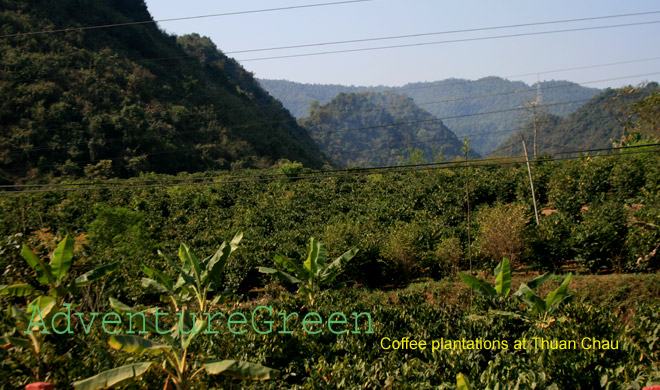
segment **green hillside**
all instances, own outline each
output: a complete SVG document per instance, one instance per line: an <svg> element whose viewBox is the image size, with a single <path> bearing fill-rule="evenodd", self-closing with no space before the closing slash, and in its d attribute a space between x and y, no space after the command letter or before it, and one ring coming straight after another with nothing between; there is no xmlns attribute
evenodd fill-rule
<svg viewBox="0 0 660 390"><path fill-rule="evenodd" d="M311 116L300 121L301 125L309 129L312 137L320 146L322 150L337 166L376 166L395 165L401 162L402 158L410 159L410 149L417 149L423 152L423 157L427 162L438 161L441 151L444 158L452 158L460 155L461 142L457 139L454 133L435 117L415 104L411 98L390 92L382 93L362 92L364 93L341 93L328 103L317 108L310 107Z"/></svg>
<svg viewBox="0 0 660 390"><path fill-rule="evenodd" d="M526 121L526 112L517 109L522 104L536 98L536 84L531 86L519 81L512 81L496 77L488 77L477 80L453 79L431 82L410 83L400 87L364 87L298 83L282 80L259 80L262 86L278 99L298 118L306 117L308 104L315 99L325 103L341 92L380 92L386 90L406 95L412 98L417 105L439 118L461 138L468 136L472 141L473 149L482 154L487 154L494 149ZM543 102L550 107L547 112L557 115L565 116L571 113L587 100L599 93L598 89L588 88L566 81L543 81L541 85ZM502 111L490 114L474 115L493 111Z"/></svg>
<svg viewBox="0 0 660 390"><path fill-rule="evenodd" d="M4 183L56 177L126 177L149 171L168 173L269 166L281 158L300 161L306 165L319 167L325 163L314 143L283 107L257 84L250 74L237 63L220 52L209 39L194 35L177 38L160 31L154 23L43 34L23 34L29 32L152 20L143 0L85 1L63 0L55 7L47 1L0 0L0 35L8 35L0 40L0 148L0 178Z"/></svg>
<svg viewBox="0 0 660 390"><path fill-rule="evenodd" d="M537 144L538 154L549 154L568 151L611 147L613 141L619 141L623 135L630 113L629 105L640 99L660 90L658 83L649 83L646 87L634 89L630 87L618 89L608 89L591 99L581 107L563 119L552 115L539 115L537 119ZM523 148L519 131L511 136L491 153L495 156L518 156L523 154ZM529 121L524 127L522 133L527 141L529 149L533 143L533 122Z"/></svg>

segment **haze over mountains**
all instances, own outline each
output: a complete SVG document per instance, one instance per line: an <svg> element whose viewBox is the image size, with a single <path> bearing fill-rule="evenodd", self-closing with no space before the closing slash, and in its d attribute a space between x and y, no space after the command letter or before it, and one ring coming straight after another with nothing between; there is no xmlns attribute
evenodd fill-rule
<svg viewBox="0 0 660 390"><path fill-rule="evenodd" d="M473 149L482 155L487 155L530 119L525 112L517 109L523 104L535 99L537 94L537 86L518 81L512 81L497 77L488 77L479 80L447 79L442 81L413 83L398 87L368 87L297 83L283 80L272 80L258 79L261 85L284 104L296 118L305 118L308 114L308 106L314 99L325 103L341 92L375 92L390 91L411 97L416 104L438 118L460 138L467 137L471 139ZM599 93L599 89L584 87L568 81L543 81L541 85L542 100L547 107L547 112L555 115L566 116Z"/></svg>
<svg viewBox="0 0 660 390"><path fill-rule="evenodd" d="M537 142L538 154L551 154L576 150L607 148L611 146L613 142L619 141L624 134L626 124L631 119L628 105L655 92L660 92L660 86L656 83L650 83L642 88L618 90L608 89L593 98L565 118L550 114L540 114L537 119ZM495 156L517 156L523 154L523 147L521 141L521 132L524 136L528 145L532 145L534 139L533 122L528 122L522 131L518 131L497 147L491 154Z"/></svg>
<svg viewBox="0 0 660 390"><path fill-rule="evenodd" d="M410 152L407 148L422 150L424 161L431 162L460 155L461 143L453 132L446 127L440 120L415 104L411 98L390 92L362 92L360 93L341 93L325 105L317 107L313 104L310 108L310 117L300 120L301 125L309 130L312 137L332 162L339 166L364 166L368 167L397 165L404 159L410 159Z"/></svg>

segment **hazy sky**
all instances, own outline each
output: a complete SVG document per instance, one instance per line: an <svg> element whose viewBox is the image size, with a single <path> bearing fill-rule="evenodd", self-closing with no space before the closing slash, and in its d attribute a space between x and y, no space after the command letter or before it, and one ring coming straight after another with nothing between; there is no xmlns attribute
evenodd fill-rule
<svg viewBox="0 0 660 390"><path fill-rule="evenodd" d="M250 59L295 54L465 39L589 27L660 21L660 13L597 20L387 40L294 49L231 54L235 51L317 43L480 28L655 11L660 11L660 0L617 1L605 0L555 0L551 1L523 0L495 1L373 0L368 2L160 23L160 27L167 32L179 35L195 32L211 38L220 49L241 62L244 67L260 78L281 79L309 83L332 83L350 85L381 85L396 86L411 82L440 80L448 78L476 79L493 75L534 83L538 76L510 76L585 66L654 58L659 58L655 60L578 70L540 74L541 80L569 80L595 87L619 86L653 80L660 80L660 23L585 31L428 45L422 46L268 60L246 61ZM182 0L146 0L151 13L156 20L162 19L332 2L334 0L246 0L240 1ZM637 77L630 76L655 72L659 74ZM621 79L595 83L591 82L611 78Z"/></svg>

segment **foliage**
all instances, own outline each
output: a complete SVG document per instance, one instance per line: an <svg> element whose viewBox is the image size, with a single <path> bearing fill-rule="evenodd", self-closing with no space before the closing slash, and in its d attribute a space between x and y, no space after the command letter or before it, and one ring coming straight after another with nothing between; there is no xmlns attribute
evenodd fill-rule
<svg viewBox="0 0 660 390"><path fill-rule="evenodd" d="M21 255L36 275L36 280L47 292L41 291L26 283L20 283L0 286L0 296L14 298L26 298L28 303L24 309L14 305L7 306L7 312L14 322L12 331L0 339L3 343L3 348L12 350L30 364L33 358L37 365L33 369L33 377L38 380L48 374L47 370L49 361L49 357L44 353L47 335L39 330L34 324L41 323L51 324L54 317L62 311L71 311L71 305L64 303L65 299L77 294L79 289L107 276L117 268L118 263L113 263L91 270L73 279L67 277L73 264L73 258L75 241L67 234L55 249L51 255L48 263L32 252L27 246L23 245ZM33 356L23 354L26 348Z"/></svg>
<svg viewBox="0 0 660 390"><path fill-rule="evenodd" d="M307 118L300 121L301 125L309 129L312 137L319 145L324 153L337 165L346 167L357 166L390 166L402 162L415 164L432 162L439 157L437 150L442 150L444 155L453 157L459 154L460 143L452 132L438 119L417 105L408 97L392 93L343 93L318 108ZM402 147L402 143L416 146ZM395 122L399 126L389 126ZM407 151L409 156L403 157Z"/></svg>
<svg viewBox="0 0 660 390"><path fill-rule="evenodd" d="M475 242L475 244L481 254L492 260L499 259L506 257L513 263L521 262L527 243L526 231L528 219L527 210L525 206L521 204L496 204L492 206L487 206L480 209L477 215L477 219L479 226L479 234Z"/></svg>
<svg viewBox="0 0 660 390"><path fill-rule="evenodd" d="M308 255L306 259L302 264L295 260L276 254L274 255L273 260L295 276L283 271L267 267L259 267L259 271L263 273L276 275L285 281L299 285L298 293L305 296L312 307L319 292L323 286L331 284L337 277L343 268L358 252L357 248L350 249L330 263L326 264L327 248L322 242L316 241L313 237L310 239Z"/></svg>
<svg viewBox="0 0 660 390"><path fill-rule="evenodd" d="M140 355L148 354L163 357L162 363L151 361L134 363L102 372L94 376L74 383L75 389L101 389L130 382L143 375L152 367L167 376L167 381L171 380L177 390L189 390L197 377L203 370L212 375L220 374L234 378L260 380L268 380L277 376L277 371L257 364L238 360L206 361L199 368L188 354L189 347L196 336L206 329L208 323L202 316L227 296L220 290L223 272L231 254L237 248L243 234L238 233L229 244L223 243L215 254L199 261L189 247L181 243L179 254L182 265L172 265L178 271L177 280L145 265L144 271L149 277L142 280L143 287L152 288L165 295L171 301L171 312L180 313L180 319L163 337L166 343L162 344L147 338L134 335L112 335L108 343L112 348ZM136 313L137 311L121 302L111 298L111 306L119 313ZM145 319L146 326L150 332L162 333L157 325ZM213 299L209 301L209 295L214 295Z"/></svg>
<svg viewBox="0 0 660 390"><path fill-rule="evenodd" d="M58 34L20 36L3 39L0 48L3 55L0 89L3 99L0 105L0 144L4 150L0 158L1 181L7 183L28 180L81 177L97 180L106 178L136 176L142 172L175 173L247 167L267 167L283 157L299 161L307 166L320 168L326 162L305 130L299 127L287 111L274 99L234 60L224 55L209 39L195 34L174 39L152 23L139 23L119 29L95 29ZM128 0L110 3L95 0L86 3L84 14L76 0L62 0L56 8L24 0L3 0L0 4L3 35L39 30L66 29L93 24L101 25L152 19L143 0ZM151 61L155 57L166 61Z"/></svg>
<svg viewBox="0 0 660 390"><path fill-rule="evenodd" d="M660 112L660 92L656 91L647 96L636 101L631 107L632 115L636 117L631 126L631 131L638 132L645 135L656 138L660 138L660 115L657 113Z"/></svg>
<svg viewBox="0 0 660 390"><path fill-rule="evenodd" d="M657 96L659 88L657 83L650 83L646 86L635 88L630 86L617 89L607 89L595 96L564 118L553 115L542 115L538 121L538 154L550 154L575 150L606 148L611 147L613 140L618 142L626 133L626 126L635 128L635 125L630 125L635 110L647 112L640 117L651 120L653 113L653 96ZM523 134L527 140L533 140L533 122L528 122L524 126L522 131L513 134L498 146L491 154L495 156L523 156L523 149L519 135ZM638 126L647 126L638 121Z"/></svg>
<svg viewBox="0 0 660 390"><path fill-rule="evenodd" d="M561 305L572 299L568 292L568 286L573 278L573 274L568 274L558 288L551 292L546 296L545 300L538 296L533 290L538 287L551 276L547 273L537 277L526 283L521 283L514 296L519 298L530 307L528 312L494 310L489 312L495 314L516 317L547 327L551 325L555 320L553 316ZM509 260L505 256L495 269L494 273L495 277L495 285L492 286L484 280L465 273L461 271L460 278L464 283L485 297L494 297L507 298L511 290L511 272Z"/></svg>

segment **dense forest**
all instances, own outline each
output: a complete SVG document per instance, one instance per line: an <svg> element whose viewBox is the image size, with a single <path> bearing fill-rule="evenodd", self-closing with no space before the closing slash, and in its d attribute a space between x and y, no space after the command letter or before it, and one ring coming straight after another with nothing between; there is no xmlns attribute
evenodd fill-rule
<svg viewBox="0 0 660 390"><path fill-rule="evenodd" d="M593 98L565 118L550 114L542 105L536 107L537 143L538 154L549 154L589 149L608 148L612 146L613 141L619 141L637 117L631 109L631 104L660 91L658 83L650 83L640 88L627 87L615 90L608 89ZM512 135L492 152L492 156L519 156L523 154L523 147L521 141L521 132L527 141L529 149L534 142L534 122L532 117L522 130Z"/></svg>
<svg viewBox="0 0 660 390"><path fill-rule="evenodd" d="M72 28L80 26L152 20L144 3L138 0L82 1L64 0L53 7L44 1L1 0L0 5L0 34L9 36L0 40L0 143L0 180L5 183L57 177L84 177L97 178L133 176L146 171L169 173L270 166L281 158L296 160L312 167L321 167L325 162L316 145L283 107L257 84L250 73L220 52L210 40L196 35L178 37L166 35L153 23L131 25L120 28L78 30L49 34L19 35L24 32Z"/></svg>
<svg viewBox="0 0 660 390"><path fill-rule="evenodd" d="M460 138L467 137L471 139L474 150L483 155L487 155L519 128L529 120L529 114L519 107L523 104L536 99L537 85L528 85L519 81L512 81L497 77L487 77L478 80L448 79L442 81L410 83L400 87L365 87L298 83L282 80L259 80L262 86L282 102L298 119L308 116L308 104L314 100L325 103L341 92L375 92L390 91L411 97L419 106L440 119ZM541 94L548 113L564 117L582 105L587 100L599 93L598 89L584 87L568 81L542 81L541 86Z"/></svg>
<svg viewBox="0 0 660 390"><path fill-rule="evenodd" d="M300 125L308 129L312 137L319 145L322 151L338 166L356 166L367 167L396 165L406 161L411 161L412 153L422 153L417 162L439 162L444 158L451 159L461 154L461 143L451 131L440 120L416 105L411 98L390 92L382 93L364 92L366 93L341 93L325 105L319 106L311 104L309 108L310 117L300 120Z"/></svg>

